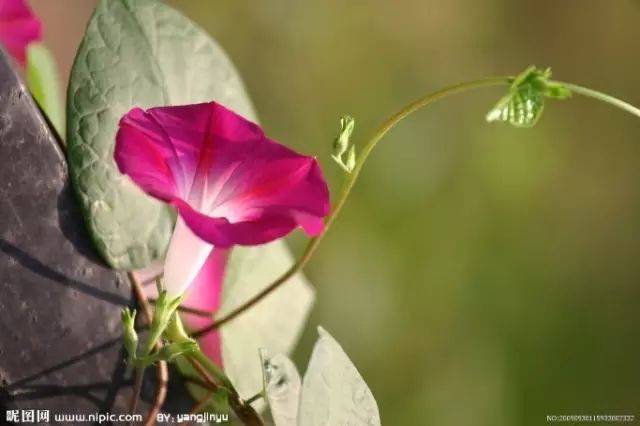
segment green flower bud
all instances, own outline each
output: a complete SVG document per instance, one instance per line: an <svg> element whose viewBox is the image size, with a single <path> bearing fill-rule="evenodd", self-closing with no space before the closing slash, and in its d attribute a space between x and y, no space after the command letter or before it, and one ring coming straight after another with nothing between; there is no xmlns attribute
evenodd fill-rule
<svg viewBox="0 0 640 426"><path fill-rule="evenodd" d="M135 325L136 311L126 308L122 310L121 316L124 338L124 345L128 355L128 359L130 363L136 359L137 353L137 349L139 341L137 333L135 329Z"/></svg>
<svg viewBox="0 0 640 426"><path fill-rule="evenodd" d="M152 322L150 328L148 340L145 352L146 354L150 353L157 340L161 337L171 320L173 315L180 304L182 302L183 296L179 296L170 300L168 297L166 291L162 291L157 299Z"/></svg>
<svg viewBox="0 0 640 426"><path fill-rule="evenodd" d="M350 139L355 127L355 121L350 115L345 115L340 118L340 129L339 133L334 142L334 150L333 155L339 158L346 152L349 146Z"/></svg>
<svg viewBox="0 0 640 426"><path fill-rule="evenodd" d="M334 141L332 158L346 171L350 173L355 166L356 160L355 146L350 145L350 139L355 127L355 121L350 115L345 115L340 118L340 129L338 135ZM347 159L343 159L344 153L347 153Z"/></svg>

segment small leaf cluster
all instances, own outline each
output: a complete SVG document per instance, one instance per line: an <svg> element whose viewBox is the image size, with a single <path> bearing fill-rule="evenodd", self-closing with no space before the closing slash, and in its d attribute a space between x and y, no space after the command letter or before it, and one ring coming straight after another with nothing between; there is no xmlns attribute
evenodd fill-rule
<svg viewBox="0 0 640 426"><path fill-rule="evenodd" d="M182 297L172 298L168 298L166 292L161 292L157 302L146 346L142 353L138 350L139 340L135 327L136 311L128 308L123 309L121 315L124 337L124 345L128 355L128 362L132 365L139 368L144 368L160 361L172 362L179 356L195 352L199 349L196 341L189 339L185 339L161 346L158 350L154 351L153 348L170 325L176 322L176 310L182 300Z"/></svg>
<svg viewBox="0 0 640 426"><path fill-rule="evenodd" d="M507 122L516 127L533 127L537 122L542 114L544 107L545 98L564 100L571 96L571 91L561 83L550 80L551 74L551 68L541 69L534 66L530 66L513 80L508 93L499 100L486 116L488 122L498 121Z"/></svg>

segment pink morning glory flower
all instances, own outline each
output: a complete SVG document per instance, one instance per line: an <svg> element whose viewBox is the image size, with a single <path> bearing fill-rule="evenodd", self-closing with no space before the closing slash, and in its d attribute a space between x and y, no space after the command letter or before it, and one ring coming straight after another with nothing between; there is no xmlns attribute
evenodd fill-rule
<svg viewBox="0 0 640 426"><path fill-rule="evenodd" d="M135 108L122 118L116 139L115 160L121 172L127 175L145 192L174 206L179 215L166 257L164 268L164 283L169 295L181 295L196 278L207 261L218 262L220 255L212 255L213 250L225 250L235 245L258 245L283 237L299 226L311 237L320 234L324 227L324 217L329 213L329 193L320 168L315 158L301 155L266 137L260 127L217 103L152 108L146 111Z"/></svg>
<svg viewBox="0 0 640 426"><path fill-rule="evenodd" d="M0 0L0 42L17 61L20 65L24 65L26 60L26 51L27 45L31 42L40 40L42 36L41 22L35 17L25 0Z"/></svg>

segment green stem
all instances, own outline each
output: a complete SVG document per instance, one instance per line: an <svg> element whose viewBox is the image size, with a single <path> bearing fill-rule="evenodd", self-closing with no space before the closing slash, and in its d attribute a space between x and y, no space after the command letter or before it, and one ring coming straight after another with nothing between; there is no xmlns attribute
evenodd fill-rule
<svg viewBox="0 0 640 426"><path fill-rule="evenodd" d="M199 349L187 356L202 366L210 376L218 379L229 394L229 403L232 409L244 425L249 426L263 426L264 424L262 420L255 410L247 403L241 400L239 395L229 380L215 363Z"/></svg>
<svg viewBox="0 0 640 426"><path fill-rule="evenodd" d="M203 377L207 381L211 383L216 390L220 387L225 389L229 398L229 403L231 407L243 424L251 426L256 425L264 425L256 411L249 405L243 402L233 385L224 373L221 368L217 365L198 347L196 350L185 355L186 358ZM165 337L175 343L191 342L182 325L179 315L174 313L168 326L165 330Z"/></svg>
<svg viewBox="0 0 640 426"><path fill-rule="evenodd" d="M381 139L402 120L419 109L446 97L469 90L484 87L502 85L510 85L514 77L506 76L481 79L454 85L429 94L407 105L401 110L386 121L366 144L359 155L355 168L345 181L340 195L331 214L327 217L325 231L320 235L310 240L299 259L282 275L246 302L218 320L194 333L194 337L199 337L216 329L235 318L252 307L275 290L304 267L313 255L319 244L341 211L368 157ZM574 84L556 81L564 86L574 93L604 102L640 117L640 110L627 102L601 92Z"/></svg>
<svg viewBox="0 0 640 426"><path fill-rule="evenodd" d="M199 347L196 351L192 352L187 355L191 357L201 364L214 379L224 386L231 386L223 371L204 354ZM177 313L174 313L167 327L164 331L164 335L166 338L174 343L182 343L191 342L192 340L187 334L182 324L180 317Z"/></svg>
<svg viewBox="0 0 640 426"><path fill-rule="evenodd" d="M355 168L346 180L339 198L333 210L327 219L326 224L325 232L315 239L319 241L323 237L342 209L368 157L381 139L402 120L414 112L426 106L446 97L469 90L483 87L501 85L507 85L511 84L513 77L493 77L462 83L439 90L416 100L405 107L387 120L367 143L359 155Z"/></svg>
<svg viewBox="0 0 640 426"><path fill-rule="evenodd" d="M557 81L552 82L562 84L573 93L598 100L621 109L634 115L640 118L640 109L624 101L604 93L588 88L581 86L575 84Z"/></svg>
<svg viewBox="0 0 640 426"><path fill-rule="evenodd" d="M378 130L368 141L360 153L353 171L347 176L340 194L332 211L326 219L325 230L321 235L310 239L302 254L294 264L282 275L246 302L211 324L195 332L193 336L198 337L217 329L224 324L232 320L255 305L278 288L305 266L311 258L320 243L343 208L369 155L386 134L405 118L420 109L446 97L469 90L478 88L503 85L510 85L513 81L513 77L506 76L481 79L454 85L426 95L407 105L397 113L384 122ZM640 110L632 105L614 97L592 89L569 83L561 82L555 82L562 84L572 92L604 102L640 117ZM216 365L200 350L190 355L214 377L222 379L224 384L228 380ZM239 412L238 408L249 408L249 419L253 418L249 403L244 402L241 407L234 407ZM258 394L248 401L252 401L262 395ZM256 415L254 419L259 419Z"/></svg>
<svg viewBox="0 0 640 426"><path fill-rule="evenodd" d="M199 349L189 354L189 356L196 360L209 373L211 377L215 378L223 387L228 388L233 388L229 380L219 367L206 355L201 351L203 350Z"/></svg>
<svg viewBox="0 0 640 426"><path fill-rule="evenodd" d="M313 254L342 209L369 155L381 139L404 118L423 107L443 98L472 89L485 87L511 84L513 77L506 76L481 79L454 85L426 95L409 104L386 121L367 143L360 153L354 170L348 175L334 208L327 218L324 232L320 235L311 239L304 250L300 258L282 275L245 303L210 325L195 332L193 336L198 337L214 330L243 313L274 291L305 266Z"/></svg>

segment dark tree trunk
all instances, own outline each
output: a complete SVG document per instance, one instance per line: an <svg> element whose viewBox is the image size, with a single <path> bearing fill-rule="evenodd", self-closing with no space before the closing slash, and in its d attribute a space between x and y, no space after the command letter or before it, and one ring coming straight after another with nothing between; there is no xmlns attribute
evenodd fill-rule
<svg viewBox="0 0 640 426"><path fill-rule="evenodd" d="M67 170L63 154L53 134L13 68L11 61L0 49L0 374L1 386L0 403L0 423L5 420L5 409L50 409L52 413L71 413L126 412L131 386L131 377L124 363L121 339L120 310L132 302L131 291L125 275L110 270L96 257L68 183ZM143 386L143 399L149 400L153 394L153 376ZM145 411L148 405L140 403L140 411Z"/></svg>

